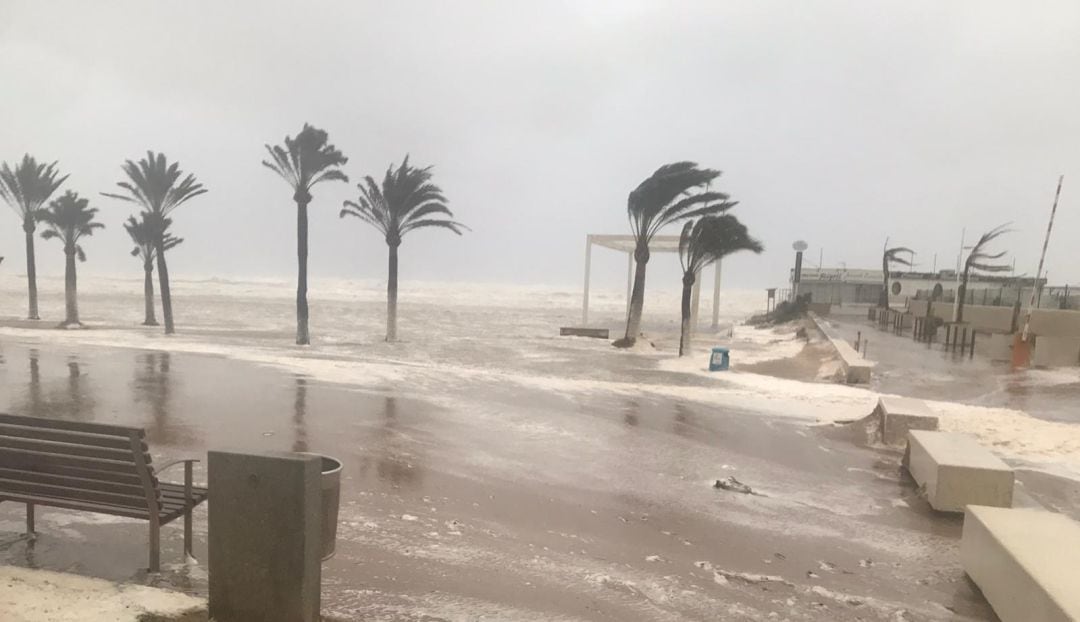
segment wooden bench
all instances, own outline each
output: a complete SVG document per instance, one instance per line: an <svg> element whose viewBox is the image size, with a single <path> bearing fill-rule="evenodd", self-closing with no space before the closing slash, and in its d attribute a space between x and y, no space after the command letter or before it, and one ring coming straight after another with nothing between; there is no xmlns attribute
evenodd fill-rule
<svg viewBox="0 0 1080 622"><path fill-rule="evenodd" d="M192 485L192 459L178 460L161 465L155 472L141 428L0 414L0 500L26 503L26 532L33 537L35 505L45 506L145 520L149 522L149 568L152 573L160 570L160 527L183 516L184 520L184 555L191 555L192 536L191 509L207 499L207 489ZM160 482L155 475L176 464L184 464L184 484Z"/></svg>

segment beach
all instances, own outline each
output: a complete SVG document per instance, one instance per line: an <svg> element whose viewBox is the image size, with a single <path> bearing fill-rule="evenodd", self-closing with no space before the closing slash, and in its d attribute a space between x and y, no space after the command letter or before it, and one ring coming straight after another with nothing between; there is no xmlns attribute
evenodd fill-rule
<svg viewBox="0 0 1080 622"><path fill-rule="evenodd" d="M557 337L559 326L580 322L580 293L572 289L449 284L403 287L400 345L380 342L383 303L378 283L323 283L312 291L312 347L292 346L292 290L287 282L178 281L175 292L179 334L169 338L142 326L138 281L116 279L87 290L82 305L87 331L61 331L19 320L18 278L0 279L4 301L0 316L0 409L12 413L144 426L155 463L221 448L246 451L311 451L333 456L345 463L337 553L323 568L323 609L345 620L994 620L992 613L960 569L957 549L961 520L933 514L901 473L899 451L851 443L842 423L870 414L880 393L819 380L814 370L828 370L827 353L795 336L796 325L759 330L740 323L764 303L761 292L724 292L719 330L701 329L694 358L675 358L677 293L657 289L646 301L648 343L630 351L614 350L606 340ZM0 563L162 586L205 597L205 566L181 560L179 524L163 530L163 574L145 576L145 523L48 509L39 512L37 542L22 539L22 505L0 502ZM999 405L968 407L935 399L930 406L945 415L942 426L978 427L996 417L1059 430L1057 444L1023 444L998 425L999 453L1017 467L1021 487L1033 499L1077 517L1080 503L1062 475L1077 469L1076 423L1038 419ZM618 328L624 313L622 291L594 293L596 325ZM706 372L706 344L731 345L735 364L728 374ZM205 562L206 508L195 512L195 557ZM712 486L730 476L752 488L752 495ZM52 318L60 299L44 295L41 315Z"/></svg>

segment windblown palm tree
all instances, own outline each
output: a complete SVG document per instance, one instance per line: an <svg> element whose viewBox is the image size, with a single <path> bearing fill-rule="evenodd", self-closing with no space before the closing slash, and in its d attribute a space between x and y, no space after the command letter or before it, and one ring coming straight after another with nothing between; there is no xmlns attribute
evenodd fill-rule
<svg viewBox="0 0 1080 622"><path fill-rule="evenodd" d="M630 347L635 343L639 333L643 309L646 267L650 257L649 244L658 231L667 225L678 220L722 213L735 205L725 193L703 190L710 182L720 176L720 171L699 168L694 162L677 162L660 167L629 194L627 206L628 215L635 241L635 272L625 337L614 344L619 347Z"/></svg>
<svg viewBox="0 0 1080 622"><path fill-rule="evenodd" d="M153 275L155 252L155 238L154 233L157 226L153 217L141 211L139 220L132 216L124 223L124 227L135 244L130 254L141 259L144 271L144 297L145 317L143 325L150 326L158 326L155 315ZM166 252L183 242L183 238L177 238L167 231L172 219L165 219L163 224L165 231L163 247Z"/></svg>
<svg viewBox="0 0 1080 622"><path fill-rule="evenodd" d="M58 177L56 162L49 164L39 163L27 153L13 171L6 162L0 168L0 195L20 216L25 235L29 304L28 318L34 320L39 319L37 299L36 274L36 266L34 250L34 235L37 220L47 201L67 178L67 176Z"/></svg>
<svg viewBox="0 0 1080 622"><path fill-rule="evenodd" d="M995 273L1006 272L1012 269L1011 265L992 263L1007 255L1006 251L995 253L990 253L987 248L991 242L1002 235L1011 231L1005 223L983 234L973 247L965 260L961 283L958 289L956 322L962 322L968 282L972 271L976 273Z"/></svg>
<svg viewBox="0 0 1080 622"><path fill-rule="evenodd" d="M889 301L890 289L890 271L892 264L898 264L908 266L912 266L911 259L901 256L904 254L914 256L914 251L905 247L895 247L891 248L886 248L883 252L882 262L883 276L883 289L879 305L889 310L890 305ZM888 241L886 241L886 246L888 245Z"/></svg>
<svg viewBox="0 0 1080 622"><path fill-rule="evenodd" d="M407 155L401 165L395 169L392 164L387 170L381 186L370 176L365 177L363 183L358 184L360 194L356 202L346 200L339 216L354 216L376 228L384 237L389 249L387 297L387 341L396 341L398 273L398 249L405 234L421 228L436 227L447 229L459 235L468 227L452 220L453 214L446 205L447 201L440 188L431 182L431 167L417 168L411 166Z"/></svg>
<svg viewBox="0 0 1080 622"><path fill-rule="evenodd" d="M184 175L176 161L169 165L164 154L148 151L147 156L136 163L128 159L122 167L129 180L116 183L126 194L101 193L106 196L134 203L142 207L147 214L147 219L152 225L151 237L153 237L166 335L175 333L168 271L165 255L166 224L172 211L189 200L208 192L193 174Z"/></svg>
<svg viewBox="0 0 1080 622"><path fill-rule="evenodd" d="M682 282L683 286L681 304L681 334L679 350L680 357L689 354L691 338L691 300L693 286L704 268L730 254L745 250L760 254L763 250L763 245L757 240L750 236L745 226L735 216L727 214L705 216L696 221L688 221L684 224L679 241L679 255L683 273Z"/></svg>
<svg viewBox="0 0 1080 622"><path fill-rule="evenodd" d="M39 212L38 219L48 227L40 235L46 240L55 238L61 240L66 258L65 267L65 321L60 325L65 327L80 326L77 299L76 256L80 262L85 261L86 257L80 242L81 238L92 235L94 230L104 228L104 225L94 220L98 209L89 207L87 199L79 198L76 192L69 191L50 203L48 208Z"/></svg>
<svg viewBox="0 0 1080 622"><path fill-rule="evenodd" d="M296 344L303 345L311 343L308 324L307 279L308 244L308 205L312 199L311 188L322 181L348 181L348 177L340 169L349 159L328 142L328 133L306 123L295 139L285 136L285 145L265 146L272 159L261 162L283 178L293 188L293 198L297 206L297 246L298 268L297 297L297 329Z"/></svg>

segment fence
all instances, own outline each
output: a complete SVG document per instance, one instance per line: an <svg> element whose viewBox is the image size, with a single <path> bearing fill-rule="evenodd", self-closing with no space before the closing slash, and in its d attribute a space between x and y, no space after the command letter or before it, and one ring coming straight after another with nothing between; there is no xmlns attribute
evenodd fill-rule
<svg viewBox="0 0 1080 622"><path fill-rule="evenodd" d="M1004 286L996 288L987 288L969 289L965 294L965 304L987 306L1012 307L1018 303L1025 309L1030 302L1032 291L1030 287L1013 287ZM1035 308L1046 309L1080 310L1080 287L1067 285L1063 286L1045 286L1036 295L1036 303ZM956 298L955 290L943 290L936 299L943 302L954 302ZM930 300L933 294L932 290L917 290L915 298L919 300Z"/></svg>

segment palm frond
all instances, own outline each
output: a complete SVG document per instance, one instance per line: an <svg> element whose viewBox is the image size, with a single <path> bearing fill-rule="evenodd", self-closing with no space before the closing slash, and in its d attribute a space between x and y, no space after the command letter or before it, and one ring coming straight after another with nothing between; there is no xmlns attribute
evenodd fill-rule
<svg viewBox="0 0 1080 622"><path fill-rule="evenodd" d="M660 229L674 221L685 217L690 208L709 200L696 198L709 193L705 192L694 193L721 175L719 171L699 168L696 163L685 161L663 165L630 192L627 202L627 212L633 234L638 241L647 243Z"/></svg>
<svg viewBox="0 0 1080 622"><path fill-rule="evenodd" d="M763 244L749 235L747 228L733 215L727 214L712 216L706 216L693 223L684 225L680 240L680 261L683 267L684 273L696 273L716 261L736 252L745 251L760 253L764 250Z"/></svg>
<svg viewBox="0 0 1080 622"><path fill-rule="evenodd" d="M64 182L69 176L59 176L56 161L48 164L38 162L27 153L13 170L6 162L0 168L0 197L13 208L22 220L36 220L38 211L42 209L51 196Z"/></svg>
<svg viewBox="0 0 1080 622"><path fill-rule="evenodd" d="M339 216L353 216L369 224L383 234L388 244L397 245L405 234L416 229L431 227L449 229L460 236L468 227L454 220L442 190L432 182L432 167L417 168L411 165L407 154L398 166L391 164L386 170L380 183L370 176L365 176L358 186L359 196L353 201L345 201Z"/></svg>
<svg viewBox="0 0 1080 622"><path fill-rule="evenodd" d="M38 219L49 228L42 231L41 235L43 239L61 239L67 247L75 245L80 238L92 235L95 230L104 228L103 224L94 220L99 210L89 207L88 199L81 198L74 191L69 191L50 203L47 209L41 211Z"/></svg>
<svg viewBox="0 0 1080 622"><path fill-rule="evenodd" d="M965 261L965 273L970 271L998 273L1012 270L1012 266L1008 265L989 263L1003 258L1007 254L1006 250L992 254L987 248L989 244L1001 236L1012 231L1009 227L1009 223L1005 223L984 233L971 249Z"/></svg>
<svg viewBox="0 0 1080 622"><path fill-rule="evenodd" d="M128 179L116 183L125 193L102 193L103 196L135 203L141 206L146 211L164 217L181 205L209 191L191 174L184 175L177 162L169 163L164 154L148 151L146 156L136 163L128 159L121 167Z"/></svg>
<svg viewBox="0 0 1080 622"><path fill-rule="evenodd" d="M311 188L316 184L326 181L339 181L348 182L348 176L339 168L347 163L348 159L334 146L328 143L328 133L305 123L302 129L294 138L286 135L283 145L264 145L271 160L263 160L263 165L277 173L293 188L295 197L309 200Z"/></svg>

